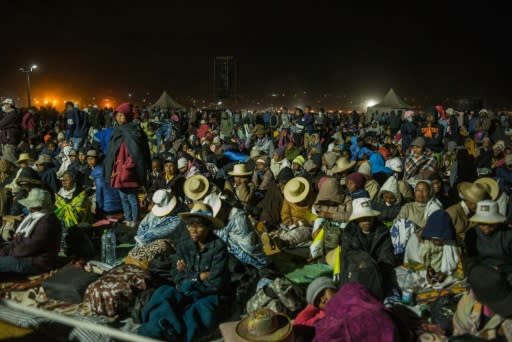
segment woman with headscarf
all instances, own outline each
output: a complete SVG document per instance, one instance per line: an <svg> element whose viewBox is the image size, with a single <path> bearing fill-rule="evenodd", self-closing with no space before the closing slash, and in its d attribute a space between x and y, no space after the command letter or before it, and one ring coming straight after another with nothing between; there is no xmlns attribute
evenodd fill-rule
<svg viewBox="0 0 512 342"><path fill-rule="evenodd" d="M135 227L139 217L139 206L137 198L137 192L140 187L148 185L151 166L151 160L147 136L137 123L132 121L133 117L132 105L128 103L123 103L115 109L115 118L117 125L114 129L104 163L105 171L105 179L110 181L111 187L119 189L125 218L128 226Z"/></svg>
<svg viewBox="0 0 512 342"><path fill-rule="evenodd" d="M91 204L89 199L85 190L83 190L77 182L75 173L66 170L62 177L62 186L57 193L55 203L56 208L55 213L60 220L65 228L69 228L77 225L81 223L89 222L91 217Z"/></svg>

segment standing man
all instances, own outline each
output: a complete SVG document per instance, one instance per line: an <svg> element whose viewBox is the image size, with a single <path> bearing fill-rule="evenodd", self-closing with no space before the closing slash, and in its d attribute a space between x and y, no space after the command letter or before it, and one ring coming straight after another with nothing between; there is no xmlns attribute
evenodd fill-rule
<svg viewBox="0 0 512 342"><path fill-rule="evenodd" d="M72 137L73 147L75 150L79 150L86 142L90 124L86 113L82 112L77 108L75 108L74 104L68 101L65 106L66 110L66 122L67 126L66 131L66 140L69 141Z"/></svg>
<svg viewBox="0 0 512 342"><path fill-rule="evenodd" d="M2 149L2 153L3 159L7 160L15 165L17 161L15 148L20 141L21 132L20 128L21 124L17 111L15 107L14 100L10 98L6 98L2 103L2 111L0 119L0 142Z"/></svg>

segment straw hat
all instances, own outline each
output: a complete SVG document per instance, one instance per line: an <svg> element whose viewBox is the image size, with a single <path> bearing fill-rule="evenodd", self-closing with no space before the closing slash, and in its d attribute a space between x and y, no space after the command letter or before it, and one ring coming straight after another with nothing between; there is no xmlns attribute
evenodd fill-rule
<svg viewBox="0 0 512 342"><path fill-rule="evenodd" d="M464 197L462 198L469 201L475 203L482 201L489 198L489 195L485 186L480 184L465 182L461 182L457 187L460 194Z"/></svg>
<svg viewBox="0 0 512 342"><path fill-rule="evenodd" d="M29 163L34 161L31 157L29 153L21 153L17 161L17 165L18 164L21 162L29 162Z"/></svg>
<svg viewBox="0 0 512 342"><path fill-rule="evenodd" d="M247 170L247 168L246 164L235 164L233 168L233 169L234 170L227 173L231 176L240 176L238 177L248 176L252 174L253 172Z"/></svg>
<svg viewBox="0 0 512 342"><path fill-rule="evenodd" d="M190 212L182 213L177 214L187 223L192 219L197 218L195 219L200 219L207 220L212 226L212 228L217 229L224 227L224 223L220 220L214 217L212 208L207 204L200 202L195 202Z"/></svg>
<svg viewBox="0 0 512 342"><path fill-rule="evenodd" d="M484 186L489 194L492 200L497 200L500 191L498 183L495 179L488 177L483 177L473 182Z"/></svg>
<svg viewBox="0 0 512 342"><path fill-rule="evenodd" d="M380 212L376 210L372 209L371 202L370 198L357 198L352 201L352 208L353 206L351 217L350 215L349 221L358 220L356 219L367 217L375 217L380 215Z"/></svg>
<svg viewBox="0 0 512 342"><path fill-rule="evenodd" d="M499 213L498 205L496 202L489 200L485 200L477 203L476 214L470 218L470 222L489 224L495 224L505 222L507 218Z"/></svg>
<svg viewBox="0 0 512 342"><path fill-rule="evenodd" d="M195 175L188 178L184 183L184 192L187 197L192 200L196 201L201 199L205 196L209 189L209 182L207 178L201 175Z"/></svg>
<svg viewBox="0 0 512 342"><path fill-rule="evenodd" d="M298 203L304 200L308 196L310 189L310 185L307 179L300 177L296 177L288 181L284 188L284 196L287 201L291 203Z"/></svg>
<svg viewBox="0 0 512 342"><path fill-rule="evenodd" d="M33 188L29 193L27 197L18 201L20 204L29 209L32 208L47 207L51 202L51 196L49 192L45 190L38 188Z"/></svg>
<svg viewBox="0 0 512 342"><path fill-rule="evenodd" d="M355 161L350 161L347 159L343 157L341 158L340 158L336 161L336 165L332 168L332 173L340 173L348 170L352 168L356 163Z"/></svg>
<svg viewBox="0 0 512 342"><path fill-rule="evenodd" d="M175 196L173 195L171 190L165 190L157 190L153 195L152 200L154 204L151 211L154 215L160 217L165 216L172 212L176 208L177 200Z"/></svg>
<svg viewBox="0 0 512 342"><path fill-rule="evenodd" d="M269 309L265 308L262 308L253 312L239 322L235 329L238 336L248 341L259 342L275 342L282 341L288 337L292 333L293 327L290 318L285 315L280 313L276 313Z"/></svg>
<svg viewBox="0 0 512 342"><path fill-rule="evenodd" d="M40 154L38 160L36 161L35 162L36 165L47 164L51 164L52 162L52 157L46 154Z"/></svg>

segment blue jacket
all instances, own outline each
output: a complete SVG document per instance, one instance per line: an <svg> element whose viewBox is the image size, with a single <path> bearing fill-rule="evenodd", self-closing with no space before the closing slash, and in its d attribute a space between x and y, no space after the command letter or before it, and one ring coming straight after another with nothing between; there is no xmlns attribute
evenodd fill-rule
<svg viewBox="0 0 512 342"><path fill-rule="evenodd" d="M90 177L95 180L96 190L96 206L103 211L109 213L118 212L122 210L121 200L118 190L113 188L106 182L103 175L103 165L97 165L92 171Z"/></svg>
<svg viewBox="0 0 512 342"><path fill-rule="evenodd" d="M310 114L306 114L300 119L299 124L303 126L304 126L304 131L309 134L314 133L314 119L312 115Z"/></svg>
<svg viewBox="0 0 512 342"><path fill-rule="evenodd" d="M95 132L94 139L96 140L100 143L100 147L103 154L106 154L108 151L110 139L112 135L113 129L112 127L107 127L109 128L104 128L96 133Z"/></svg>
<svg viewBox="0 0 512 342"><path fill-rule="evenodd" d="M67 140L73 137L80 138L85 138L87 137L90 125L88 117L86 113L82 112L77 109L72 110L67 112L66 117L67 124L66 137Z"/></svg>

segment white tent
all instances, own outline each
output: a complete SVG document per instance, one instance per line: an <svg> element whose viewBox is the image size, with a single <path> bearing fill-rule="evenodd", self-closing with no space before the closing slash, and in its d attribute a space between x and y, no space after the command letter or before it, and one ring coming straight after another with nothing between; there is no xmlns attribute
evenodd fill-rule
<svg viewBox="0 0 512 342"><path fill-rule="evenodd" d="M169 95L168 95L166 91L163 91L163 92L159 99L153 104L148 107L150 109L158 109L175 110L184 109L184 107L178 103Z"/></svg>
<svg viewBox="0 0 512 342"><path fill-rule="evenodd" d="M397 95L393 88L391 88L386 95L382 101L374 106L368 107L367 112L367 116L369 120L375 113L389 113L392 111L398 112L399 110L403 111L412 107L406 103L401 97Z"/></svg>

